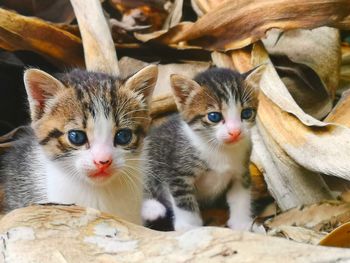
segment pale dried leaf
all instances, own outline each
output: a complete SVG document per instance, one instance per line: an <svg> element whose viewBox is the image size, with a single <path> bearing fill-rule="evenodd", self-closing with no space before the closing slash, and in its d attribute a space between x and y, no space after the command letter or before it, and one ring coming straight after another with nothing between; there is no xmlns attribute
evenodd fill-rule
<svg viewBox="0 0 350 263"><path fill-rule="evenodd" d="M272 262L279 258L283 258L285 262L300 262L301 257L304 262L334 261L343 262L350 257L350 250L307 245L267 236L245 232L232 231L226 228L208 227L195 229L185 232L158 232L134 225L93 209L70 206L34 206L14 211L1 219L0 224L1 241L0 246L5 253L1 253L0 258L6 257L7 262L34 262L62 262L62 256L68 262L150 262Z"/></svg>
<svg viewBox="0 0 350 263"><path fill-rule="evenodd" d="M330 202L325 202L318 204L314 204L306 206L296 207L298 208L291 209L265 222L265 226L272 229L275 229L282 226L293 226L302 227L320 232L329 232L346 222L350 221L350 204L348 203L337 201Z"/></svg>
<svg viewBox="0 0 350 263"><path fill-rule="evenodd" d="M199 17L212 10L221 4L223 4L229 1L230 0L191 0L192 7Z"/></svg>
<svg viewBox="0 0 350 263"><path fill-rule="evenodd" d="M326 234L327 233L322 233L312 230L301 227L282 225L268 231L268 235L271 236L281 237L298 242L308 244L317 245L320 241Z"/></svg>
<svg viewBox="0 0 350 263"><path fill-rule="evenodd" d="M341 57L339 31L337 29L326 27L315 28L317 29L307 30L298 29L285 32L278 30L270 30L267 35L267 39L262 40L269 54L278 55L284 55L294 62L304 64L314 70L319 76L325 85L332 98L334 98L335 92L339 83L339 72L341 61Z"/></svg>
<svg viewBox="0 0 350 263"><path fill-rule="evenodd" d="M119 70L118 61L113 40L112 39L111 33L102 9L101 3L97 0L87 0L83 1L77 0L71 0L72 5L78 22L83 42L85 62L86 69L92 71L101 72L112 75L117 76L119 75Z"/></svg>
<svg viewBox="0 0 350 263"><path fill-rule="evenodd" d="M176 25L181 21L182 15L183 4L183 0L175 0L173 4L172 5L171 10L167 18L164 23L163 28L163 29L167 29Z"/></svg>
<svg viewBox="0 0 350 263"><path fill-rule="evenodd" d="M350 90L347 91L343 93L341 98L330 114L329 114L325 120L325 122L334 123L346 126L346 127L350 128Z"/></svg>
<svg viewBox="0 0 350 263"><path fill-rule="evenodd" d="M272 66L268 66L261 82L261 89L266 97L274 103L265 103L266 107L259 109L258 115L262 125L281 149L297 163L301 165L310 171L319 172L344 178L345 179L350 179L348 172L350 169L350 164L348 161L348 154L350 151L350 129L343 126L321 122L306 114L302 110L295 102L283 83ZM259 65L266 60L266 53L256 45L253 57L255 60L254 64Z"/></svg>

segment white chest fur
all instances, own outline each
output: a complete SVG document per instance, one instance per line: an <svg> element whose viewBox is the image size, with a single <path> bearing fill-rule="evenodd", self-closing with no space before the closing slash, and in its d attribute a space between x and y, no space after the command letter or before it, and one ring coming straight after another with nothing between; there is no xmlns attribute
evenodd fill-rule
<svg viewBox="0 0 350 263"><path fill-rule="evenodd" d="M140 212L141 210L142 184L136 182L132 189L130 185L123 183L117 178L106 185L100 186L92 185L87 182L83 182L65 174L50 163L46 163L46 171L45 186L47 193L47 202L70 204L75 204L98 209L104 212L110 213L128 221L138 224L141 224L141 217Z"/></svg>
<svg viewBox="0 0 350 263"><path fill-rule="evenodd" d="M245 162L247 151L243 149L239 150L225 151L220 151L213 154L213 152L202 152L202 158L206 161L208 165L210 170L200 175L196 181L197 195L199 199L209 199L214 198L225 190L231 182L237 179L241 178L242 174L246 172Z"/></svg>
<svg viewBox="0 0 350 263"><path fill-rule="evenodd" d="M221 193L227 188L231 181L241 178L247 169L246 164L247 154L249 154L251 145L249 139L245 138L232 147L221 147L215 150L199 138L193 134L192 130L186 125L184 125L184 131L188 136L193 145L200 153L200 158L205 161L208 166L209 170L201 174L197 179L195 183L197 191L197 198L200 200L209 200L216 197L217 195Z"/></svg>

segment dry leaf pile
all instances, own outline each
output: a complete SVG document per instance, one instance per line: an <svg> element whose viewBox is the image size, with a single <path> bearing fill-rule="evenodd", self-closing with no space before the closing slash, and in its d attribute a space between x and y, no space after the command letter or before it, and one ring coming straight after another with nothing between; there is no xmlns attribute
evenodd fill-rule
<svg viewBox="0 0 350 263"><path fill-rule="evenodd" d="M0 15L0 74L2 86L0 93L0 130L2 134L26 123L25 98L21 74L24 67L37 66L50 72L85 66L89 69L127 76L150 63L159 63L159 75L151 110L155 123L177 110L170 92L169 81L170 74L177 73L191 77L211 66L227 67L243 72L261 64L266 64L266 71L261 82L260 103L256 128L253 135L252 178L255 183L254 196L257 202L274 199L275 203L261 210L260 220L264 223L269 235L280 236L300 242L333 246L350 247L349 225L350 217L349 193L350 167L350 94L347 90L350 86L350 0L295 0L145 0L129 1L123 0L87 1L71 0L23 1L7 0L1 2ZM23 129L19 129L0 138L0 151L11 146L10 142ZM221 224L223 215L218 211L219 219L217 224ZM236 255L234 251L227 250L229 257ZM99 13L95 12L101 5L104 10ZM13 227L6 218L4 225ZM166 238L157 232L154 237ZM28 214L32 210L24 210L23 214ZM147 230L139 229L141 235ZM243 240L251 238L244 235Z"/></svg>

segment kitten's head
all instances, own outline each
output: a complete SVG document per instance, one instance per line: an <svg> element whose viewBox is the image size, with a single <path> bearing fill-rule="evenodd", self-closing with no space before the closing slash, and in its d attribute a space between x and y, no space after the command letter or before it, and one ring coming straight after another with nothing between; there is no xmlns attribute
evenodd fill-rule
<svg viewBox="0 0 350 263"><path fill-rule="evenodd" d="M40 70L34 69L27 69L24 74L24 80L30 107L33 128L38 141L47 157L64 172L70 176L96 184L103 184L114 178L122 176L131 176L137 172L136 163L142 147L144 137L148 129L150 121L149 114L149 103L157 78L157 66L148 66L126 80L122 80L105 74L85 71L76 69L69 73L60 75L56 78Z"/></svg>
<svg viewBox="0 0 350 263"><path fill-rule="evenodd" d="M254 125L258 103L258 86L264 67L259 67L249 72L242 74L228 69L218 68L212 68L196 76L194 80L178 75L171 75L171 83L176 103L184 121L189 125L194 132L208 142L223 146L232 147L249 138L250 134L250 128Z"/></svg>

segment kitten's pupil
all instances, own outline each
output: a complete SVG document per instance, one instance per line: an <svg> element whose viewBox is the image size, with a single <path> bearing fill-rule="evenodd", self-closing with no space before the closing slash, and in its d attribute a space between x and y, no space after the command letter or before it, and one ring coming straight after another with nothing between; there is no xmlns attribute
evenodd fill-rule
<svg viewBox="0 0 350 263"><path fill-rule="evenodd" d="M129 144L132 138L132 131L130 129L126 128L124 129L122 129L117 132L115 138L115 145L124 145Z"/></svg>
<svg viewBox="0 0 350 263"><path fill-rule="evenodd" d="M86 143L87 141L87 137L85 132L84 131L76 130L72 130L68 132L68 138L69 140L73 145L80 146Z"/></svg>
<svg viewBox="0 0 350 263"><path fill-rule="evenodd" d="M220 122L223 118L221 113L217 112L211 112L209 113L208 114L208 120L214 123L216 123Z"/></svg>
<svg viewBox="0 0 350 263"><path fill-rule="evenodd" d="M245 108L247 109L243 109L241 113L241 118L247 120L253 117L254 111L254 110L250 108Z"/></svg>

